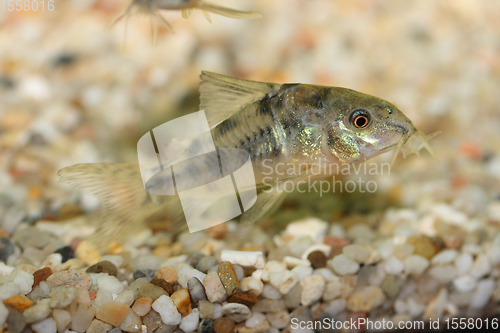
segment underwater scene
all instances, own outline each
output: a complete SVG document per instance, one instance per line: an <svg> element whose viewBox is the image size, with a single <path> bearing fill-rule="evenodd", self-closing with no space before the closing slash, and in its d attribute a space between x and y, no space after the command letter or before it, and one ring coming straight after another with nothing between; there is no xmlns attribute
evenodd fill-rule
<svg viewBox="0 0 500 333"><path fill-rule="evenodd" d="M483 0L0 0L0 300L0 329L8 333L136 333L228 333L429 332L500 328L500 44L499 1Z"/></svg>

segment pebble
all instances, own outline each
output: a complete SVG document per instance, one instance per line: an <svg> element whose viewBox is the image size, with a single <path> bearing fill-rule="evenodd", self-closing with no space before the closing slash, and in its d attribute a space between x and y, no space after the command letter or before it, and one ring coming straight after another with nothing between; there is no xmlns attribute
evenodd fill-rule
<svg viewBox="0 0 500 333"><path fill-rule="evenodd" d="M223 301L227 299L227 294L225 289L221 281L217 272L209 272L203 280L203 282L208 300L213 303L218 303Z"/></svg>
<svg viewBox="0 0 500 333"><path fill-rule="evenodd" d="M486 275L491 272L492 269L491 264L487 256L482 254L479 254L476 258L471 269L470 274L474 277L479 279L480 278Z"/></svg>
<svg viewBox="0 0 500 333"><path fill-rule="evenodd" d="M153 269L135 269L133 273L133 277L135 280L141 278L145 277L151 280L155 277L155 272L157 272Z"/></svg>
<svg viewBox="0 0 500 333"><path fill-rule="evenodd" d="M207 300L200 300L198 304L198 308L200 313L200 318L205 319L209 319L213 318L214 314L214 304L213 304Z"/></svg>
<svg viewBox="0 0 500 333"><path fill-rule="evenodd" d="M9 257L14 251L14 246L10 240L8 238L4 237L0 237L0 261L6 262Z"/></svg>
<svg viewBox="0 0 500 333"><path fill-rule="evenodd" d="M311 263L312 267L317 268L321 268L326 267L327 256L321 251L317 250L312 252L307 256L307 258ZM271 324L272 326L272 321Z"/></svg>
<svg viewBox="0 0 500 333"><path fill-rule="evenodd" d="M14 308L9 308L5 307L5 305L0 302L0 325L3 325L6 319L7 329L7 333L18 333L22 332L26 325L27 324L23 314ZM8 315L6 315L7 311L8 309Z"/></svg>
<svg viewBox="0 0 500 333"><path fill-rule="evenodd" d="M166 281L166 280L158 278L153 278L150 282L150 283L159 287L160 287L165 290L168 295L171 295L174 291L174 286Z"/></svg>
<svg viewBox="0 0 500 333"><path fill-rule="evenodd" d="M64 246L53 252L61 255L61 262L64 263L70 259L74 258L74 253L71 247L69 246Z"/></svg>
<svg viewBox="0 0 500 333"><path fill-rule="evenodd" d="M52 269L49 267L45 267L43 268L38 270L33 273L34 281L32 287L33 289L41 283L39 282L46 281L49 276L52 275Z"/></svg>
<svg viewBox="0 0 500 333"><path fill-rule="evenodd" d="M187 289L183 288L182 288L174 292L171 296L171 298L177 308L178 311L183 317L188 315L191 311L191 304L190 295Z"/></svg>
<svg viewBox="0 0 500 333"><path fill-rule="evenodd" d="M214 304L213 305L214 312L213 317L213 319L216 319L222 317L222 305L217 303L216 303Z"/></svg>
<svg viewBox="0 0 500 333"><path fill-rule="evenodd" d="M135 300L138 296L139 290L144 284L149 283L149 280L146 278L141 278L132 282L127 288L128 290L132 290L134 293L134 298Z"/></svg>
<svg viewBox="0 0 500 333"><path fill-rule="evenodd" d="M163 279L168 282L168 283L173 284L177 283L178 274L178 270L175 268L170 266L166 266L161 268L155 273L155 277L158 278Z"/></svg>
<svg viewBox="0 0 500 333"><path fill-rule="evenodd" d="M277 312L285 309L285 307L283 301L279 300L269 299L261 299L252 307L252 311L257 312L261 312L265 313L272 312Z"/></svg>
<svg viewBox="0 0 500 333"><path fill-rule="evenodd" d="M424 257L420 255L409 255L404 261L404 269L406 273L411 274L415 276L419 276L426 270L429 265L429 260Z"/></svg>
<svg viewBox="0 0 500 333"><path fill-rule="evenodd" d="M113 301L111 301L102 305L98 311L97 310L96 318L114 326L119 326L129 313L130 308L125 304Z"/></svg>
<svg viewBox="0 0 500 333"><path fill-rule="evenodd" d="M164 325L161 319L161 316L155 310L151 310L149 313L142 317L142 323L148 327L148 332L150 331L154 331L154 330L162 325Z"/></svg>
<svg viewBox="0 0 500 333"><path fill-rule="evenodd" d="M434 265L441 265L450 263L455 260L458 254L457 250L452 250L448 249L442 251L437 254L432 258L431 263Z"/></svg>
<svg viewBox="0 0 500 333"><path fill-rule="evenodd" d="M58 333L59 332L65 332L65 331L71 322L71 316L70 312L67 311L62 309L54 309L52 314L53 318L55 321Z"/></svg>
<svg viewBox="0 0 500 333"><path fill-rule="evenodd" d="M354 275L345 275L340 278L342 284L341 291L341 298L347 298L353 292L356 287L358 283L358 276Z"/></svg>
<svg viewBox="0 0 500 333"><path fill-rule="evenodd" d="M473 258L471 254L467 253L461 253L461 254L457 256L454 262L455 266L457 270L457 274L461 275L467 273L472 266L473 264Z"/></svg>
<svg viewBox="0 0 500 333"><path fill-rule="evenodd" d="M112 328L113 327L109 324L104 322L97 319L94 319L91 323L86 332L87 333L105 333L111 330ZM61 333L61 331L57 330Z"/></svg>
<svg viewBox="0 0 500 333"><path fill-rule="evenodd" d="M210 333L214 331L214 320L210 319L203 319L200 323L198 328L198 332L201 333Z"/></svg>
<svg viewBox="0 0 500 333"><path fill-rule="evenodd" d="M75 310L70 311L72 316L71 322L70 326L72 330L79 332L85 332L88 328L93 320L96 314L96 310L94 307L86 305L87 304L78 303ZM74 303L70 309L75 305ZM116 311L119 312L119 310Z"/></svg>
<svg viewBox="0 0 500 333"><path fill-rule="evenodd" d="M199 324L199 311L196 307L189 314L182 318L179 327L183 332L188 333L195 331L198 328Z"/></svg>
<svg viewBox="0 0 500 333"><path fill-rule="evenodd" d="M279 329L283 329L284 328L289 324L290 320L290 315L288 311L285 310L283 311L272 313L268 313L266 316L271 326Z"/></svg>
<svg viewBox="0 0 500 333"><path fill-rule="evenodd" d="M264 314L257 312L252 312L252 314L245 322L245 326L251 328L260 326L266 319L266 317Z"/></svg>
<svg viewBox="0 0 500 333"><path fill-rule="evenodd" d="M240 251L222 250L221 254L221 258L222 262L227 261L233 264L237 264L243 266L254 267L258 269L260 268L264 268L265 262L263 254L261 251L250 252L248 251Z"/></svg>
<svg viewBox="0 0 500 333"><path fill-rule="evenodd" d="M291 272L295 273L298 277L299 282L300 281L304 279L306 277L312 274L313 270L314 269L310 266L304 266L300 265L291 269Z"/></svg>
<svg viewBox="0 0 500 333"><path fill-rule="evenodd" d="M162 288L147 282L148 283L143 283L141 287L139 289L137 295L137 297L141 298L148 297L155 301L160 297L164 295L167 295L167 292Z"/></svg>
<svg viewBox="0 0 500 333"><path fill-rule="evenodd" d="M388 297L393 298L397 296L400 290L400 286L399 283L394 276L387 276L382 283L381 287L384 292Z"/></svg>
<svg viewBox="0 0 500 333"><path fill-rule="evenodd" d="M54 288L59 286L80 288L84 289L89 290L92 284L92 278L88 274L80 272L74 271L62 271L60 272L54 273L48 277L46 281L50 288Z"/></svg>
<svg viewBox="0 0 500 333"><path fill-rule="evenodd" d="M469 275L463 275L453 280L453 284L456 289L461 292L466 292L471 291L475 289L477 285L477 281L472 277Z"/></svg>
<svg viewBox="0 0 500 333"><path fill-rule="evenodd" d="M470 304L470 308L475 309L479 309L485 307L488 302L493 294L495 287L496 283L493 279L489 278L490 279L484 279L479 281L475 292L473 296Z"/></svg>
<svg viewBox="0 0 500 333"><path fill-rule="evenodd" d="M349 311L356 312L369 312L383 304L385 297L383 292L381 288L377 286L369 286L357 290L352 293L349 297L347 301L347 307Z"/></svg>
<svg viewBox="0 0 500 333"><path fill-rule="evenodd" d="M233 330L234 333L261 333L268 332L270 328L269 322L266 320L259 326L258 326L251 328L246 327L244 323L241 323L235 326Z"/></svg>
<svg viewBox="0 0 500 333"><path fill-rule="evenodd" d="M8 282L1 285L0 286L0 300L3 300L17 295L20 293L20 289L18 285L13 283L14 282Z"/></svg>
<svg viewBox="0 0 500 333"><path fill-rule="evenodd" d="M328 229L328 223L316 218L311 218L299 221L288 224L284 233L293 237L309 236L314 242L320 242L325 236Z"/></svg>
<svg viewBox="0 0 500 333"><path fill-rule="evenodd" d="M342 285L341 281L338 278L331 281L326 284L325 289L323 296L323 300L327 302L332 300L340 296L341 294L341 289Z"/></svg>
<svg viewBox="0 0 500 333"><path fill-rule="evenodd" d="M221 281L225 289L228 296L231 296L232 294L240 289L240 284L238 278L234 269L232 265L229 261L224 261L219 264L218 269L218 274Z"/></svg>
<svg viewBox="0 0 500 333"><path fill-rule="evenodd" d="M407 243L413 246L415 255L419 255L427 259L431 259L439 250L439 247L432 241L428 238L423 236L412 236L407 239Z"/></svg>
<svg viewBox="0 0 500 333"><path fill-rule="evenodd" d="M221 317L214 320L214 329L215 333L230 333L232 332L234 327L235 327L235 322L231 319L228 317Z"/></svg>
<svg viewBox="0 0 500 333"><path fill-rule="evenodd" d="M99 289L95 295L93 302L92 300L92 305L97 309L99 309L105 304L112 301L113 300L113 296L111 292L103 289Z"/></svg>
<svg viewBox="0 0 500 333"><path fill-rule="evenodd" d="M348 257L348 258L353 260L359 263L366 263L371 254L372 251L365 245L361 244L349 244L351 245L347 245L342 248L342 253Z"/></svg>
<svg viewBox="0 0 500 333"><path fill-rule="evenodd" d="M64 308L71 304L77 297L79 292L77 288L71 287L67 288L59 287L51 290L50 302L49 304L51 308Z"/></svg>
<svg viewBox="0 0 500 333"><path fill-rule="evenodd" d="M341 313L345 310L347 306L347 302L346 300L341 298L342 299L336 299L330 302L325 305L324 312L332 316L335 316Z"/></svg>
<svg viewBox="0 0 500 333"><path fill-rule="evenodd" d="M265 284L262 292L261 296L268 299L281 299L282 297L282 295L278 289L269 284Z"/></svg>
<svg viewBox="0 0 500 333"><path fill-rule="evenodd" d="M114 266L118 268L122 266L124 264L125 260L123 256L121 255L103 255L99 260L99 262L107 261L113 264Z"/></svg>
<svg viewBox="0 0 500 333"><path fill-rule="evenodd" d="M194 277L192 277L192 278L188 280L188 288L191 299L194 305L197 306L199 301L202 300L206 300L207 298L204 287L198 278Z"/></svg>
<svg viewBox="0 0 500 333"><path fill-rule="evenodd" d="M47 318L47 319L41 321L33 324L31 325L31 329L36 333L56 333L57 330L55 321L51 318Z"/></svg>
<svg viewBox="0 0 500 333"><path fill-rule="evenodd" d="M325 289L325 279L320 275L311 275L301 280L300 284L302 288L301 297L301 305L308 306L319 300L322 296Z"/></svg>
<svg viewBox="0 0 500 333"><path fill-rule="evenodd" d="M204 273L206 273L213 267L219 264L218 260L214 257L209 255L206 256L205 256L200 260L196 266L196 269Z"/></svg>
<svg viewBox="0 0 500 333"><path fill-rule="evenodd" d="M241 292L237 292L230 297L228 301L230 303L238 303L243 304L249 307L251 307L256 304L258 300L256 296L254 294L250 293Z"/></svg>
<svg viewBox="0 0 500 333"><path fill-rule="evenodd" d="M296 308L300 306L302 289L300 285L301 284L297 284L285 295L284 296L284 300L286 308Z"/></svg>
<svg viewBox="0 0 500 333"><path fill-rule="evenodd" d="M114 264L109 261L104 260L97 263L87 268L86 273L106 273L112 276L116 276L118 272L117 268Z"/></svg>
<svg viewBox="0 0 500 333"><path fill-rule="evenodd" d="M456 269L454 265L441 265L437 266L434 266L429 269L429 275L433 278L438 281L442 284L446 284L452 281L457 275Z"/></svg>
<svg viewBox="0 0 500 333"><path fill-rule="evenodd" d="M150 312L153 301L150 297L145 297L141 298L138 298L134 303L132 307L132 309L136 314L140 316L144 316L149 312Z"/></svg>
<svg viewBox="0 0 500 333"><path fill-rule="evenodd" d="M242 279L240 284L241 290L245 292L249 292L255 295L255 296L259 296L262 293L264 285L262 281L254 278L252 277L247 277L243 279Z"/></svg>
<svg viewBox="0 0 500 333"><path fill-rule="evenodd" d="M181 321L181 315L178 311L173 301L170 297L166 295L161 295L157 300L153 302L152 307L155 311L159 313L161 317L163 323L169 325L178 325Z"/></svg>
<svg viewBox="0 0 500 333"><path fill-rule="evenodd" d="M386 274L395 275L400 275L404 268L404 265L402 261L396 257L392 256L387 259L383 263L385 271L388 273Z"/></svg>
<svg viewBox="0 0 500 333"><path fill-rule="evenodd" d="M274 272L279 272L284 271L288 268L286 266L283 262L279 261L273 260L267 262L263 270L262 269L262 274L261 278L263 282L269 282L270 278L270 274Z"/></svg>
<svg viewBox="0 0 500 333"><path fill-rule="evenodd" d="M30 308L33 304L33 303L30 299L23 295L16 295L3 300L4 305L6 306L10 306L16 309L20 312L24 312L26 309Z"/></svg>
<svg viewBox="0 0 500 333"><path fill-rule="evenodd" d="M140 317L133 311L129 311L127 315L120 325L119 327L122 331L129 332L139 332L141 329L142 322Z"/></svg>
<svg viewBox="0 0 500 333"><path fill-rule="evenodd" d="M49 305L49 300L45 299L40 301L36 304L26 310L25 310L23 314L28 324L40 321L48 317L51 312L51 309Z"/></svg>
<svg viewBox="0 0 500 333"><path fill-rule="evenodd" d="M10 277L11 281L19 287L20 293L25 295L31 291L34 282L34 278L33 275L22 270L23 269L16 268L10 275Z"/></svg>
<svg viewBox="0 0 500 333"><path fill-rule="evenodd" d="M134 292L131 290L126 289L124 290L118 294L114 300L117 302L131 306L134 301Z"/></svg>
<svg viewBox="0 0 500 333"><path fill-rule="evenodd" d="M116 277L107 275L102 275L98 277L97 276L96 280L98 288L107 290L116 295L123 291L125 288L124 284L119 280Z"/></svg>
<svg viewBox="0 0 500 333"><path fill-rule="evenodd" d="M196 277L201 281L205 278L206 274L202 273L202 272L195 269L191 266L186 264L181 264L181 265L178 269L178 281L176 281L180 284L182 288L187 288L187 283L190 278L195 277Z"/></svg>
<svg viewBox="0 0 500 333"><path fill-rule="evenodd" d="M312 263L308 260L298 258L290 256L285 256L283 259L283 263L285 263L287 268L293 268L300 265L305 266L310 266L311 264Z"/></svg>
<svg viewBox="0 0 500 333"><path fill-rule="evenodd" d="M337 274L342 275L352 274L356 273L359 269L359 264L345 255L341 254L336 256L330 261L330 265Z"/></svg>

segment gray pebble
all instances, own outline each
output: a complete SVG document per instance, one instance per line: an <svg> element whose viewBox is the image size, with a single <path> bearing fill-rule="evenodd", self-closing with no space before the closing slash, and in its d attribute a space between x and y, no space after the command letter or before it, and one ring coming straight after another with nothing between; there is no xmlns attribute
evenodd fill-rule
<svg viewBox="0 0 500 333"><path fill-rule="evenodd" d="M215 257L211 256L204 256L198 263L195 268L205 273L207 273L209 269L210 269L218 264L218 260Z"/></svg>
<svg viewBox="0 0 500 333"><path fill-rule="evenodd" d="M6 263L8 258L14 251L14 246L10 240L4 237L0 237L0 261L2 261Z"/></svg>
<svg viewBox="0 0 500 333"><path fill-rule="evenodd" d="M23 315L27 323L34 323L42 320L48 317L52 310L51 309L49 305L49 299L44 299L39 302L35 305L31 307L24 311Z"/></svg>
<svg viewBox="0 0 500 333"><path fill-rule="evenodd" d="M186 263L194 267L198 266L197 265L200 261L205 255L201 253L197 252L190 254L186 261Z"/></svg>
<svg viewBox="0 0 500 333"><path fill-rule="evenodd" d="M21 312L16 309L12 307L8 307L9 313L8 312L7 323L7 332L10 333L20 333L25 328L26 324L26 320Z"/></svg>
<svg viewBox="0 0 500 333"><path fill-rule="evenodd" d="M193 277L188 280L187 284L189 292L191 297L192 303L196 306L197 306L199 301L202 300L206 300L207 298L206 293L205 295L205 290L202 284L196 277Z"/></svg>
<svg viewBox="0 0 500 333"><path fill-rule="evenodd" d="M209 333L213 331L214 325L214 321L211 319L205 319L201 321L198 328L198 332L201 333Z"/></svg>
<svg viewBox="0 0 500 333"><path fill-rule="evenodd" d="M121 329L117 327L116 327L112 329L107 333L122 333Z"/></svg>
<svg viewBox="0 0 500 333"><path fill-rule="evenodd" d="M140 278L146 277L150 280L149 281L153 279L155 276L155 270L149 269L137 269L133 272L133 276L134 280L136 280Z"/></svg>

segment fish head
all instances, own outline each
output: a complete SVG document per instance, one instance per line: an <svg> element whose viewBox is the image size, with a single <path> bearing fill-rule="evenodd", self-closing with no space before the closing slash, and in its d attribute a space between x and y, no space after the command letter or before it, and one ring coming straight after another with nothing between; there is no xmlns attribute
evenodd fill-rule
<svg viewBox="0 0 500 333"><path fill-rule="evenodd" d="M427 142L428 137L415 128L411 120L398 108L394 104L379 98L343 88L336 88L341 90L332 106L337 118L326 130L328 147L333 155L343 162L360 162L391 150L396 149L396 155L402 150L405 155L415 152L424 147L432 153ZM411 145L407 144L410 139Z"/></svg>

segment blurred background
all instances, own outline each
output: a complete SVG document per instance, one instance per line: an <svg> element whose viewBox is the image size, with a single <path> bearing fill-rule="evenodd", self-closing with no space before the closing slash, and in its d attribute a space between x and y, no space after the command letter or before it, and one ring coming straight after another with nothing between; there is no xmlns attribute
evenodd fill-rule
<svg viewBox="0 0 500 333"><path fill-rule="evenodd" d="M472 216L489 213L489 220L500 221L499 197L500 163L500 24L498 20L500 2L485 0L418 0L396 1L374 0L212 0L230 8L262 12L264 18L255 20L234 20L211 14L211 25L198 10L188 19L182 19L180 11L163 11L163 15L175 30L175 34L159 28L158 42L154 47L149 17L140 14L129 19L126 41L124 19L110 29L106 27L128 4L128 0L55 0L53 11L10 11L0 8L0 216L5 230L11 233L20 220L63 219L98 208L98 202L57 183L57 170L68 165L93 162L137 162L136 142L145 132L175 117L198 110L199 72L206 70L247 79L283 83L296 82L346 87L393 101L426 134L439 130L443 133L430 141L440 162L435 162L428 153L397 160L390 175L362 176L377 179L377 193L334 194L325 200L317 200L317 195L291 195L275 219L289 222L291 214L315 215L331 221L353 213L365 214L395 206L418 208L436 201L444 202ZM391 154L384 154L378 161L390 162Z"/></svg>

